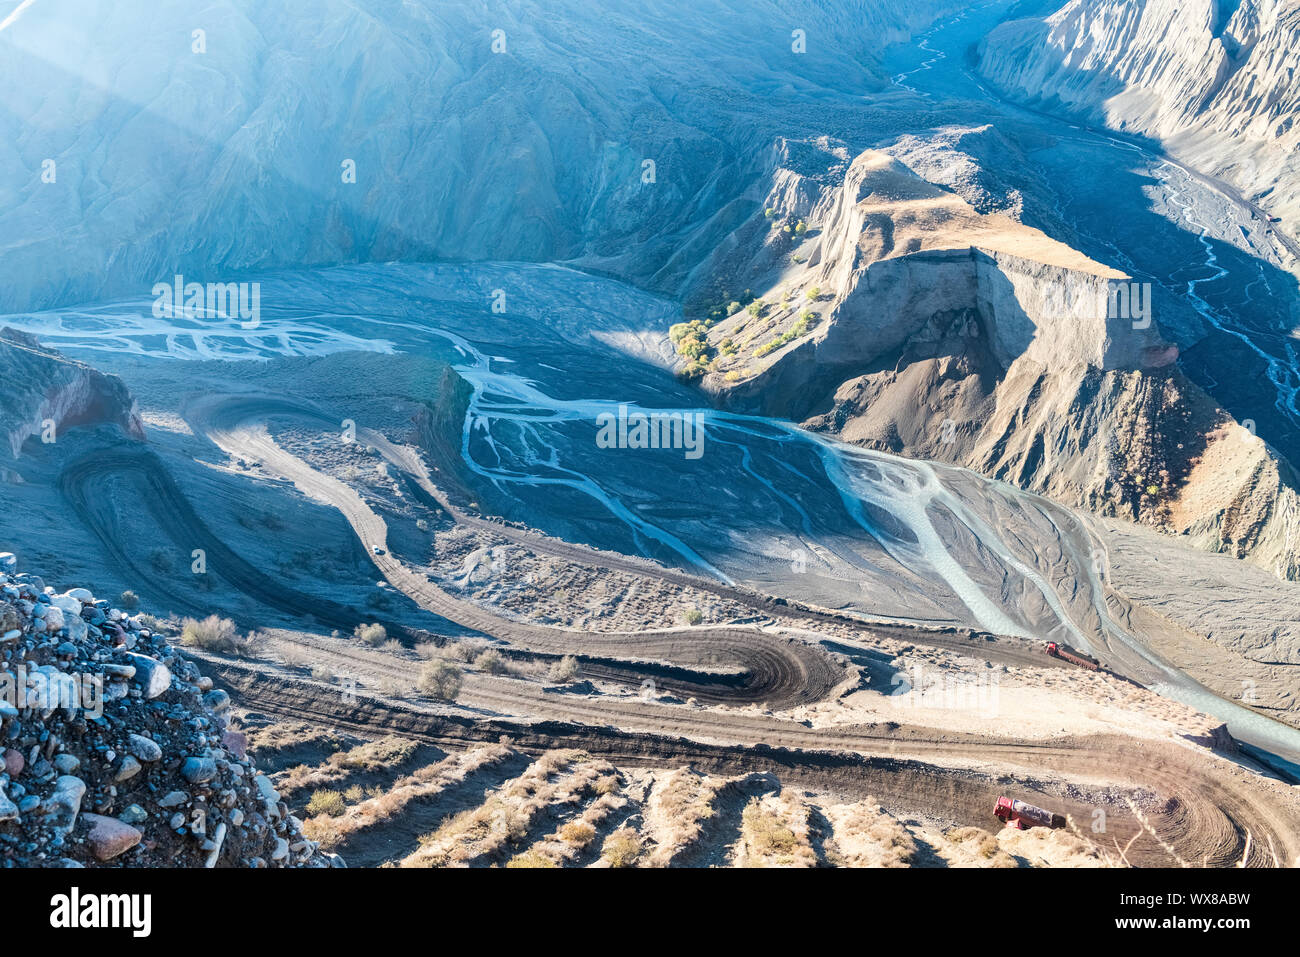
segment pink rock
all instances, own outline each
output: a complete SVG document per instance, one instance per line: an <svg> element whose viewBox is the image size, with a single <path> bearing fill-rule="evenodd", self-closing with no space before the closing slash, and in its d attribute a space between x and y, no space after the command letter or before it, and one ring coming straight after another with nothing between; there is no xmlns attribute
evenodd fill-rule
<svg viewBox="0 0 1300 957"><path fill-rule="evenodd" d="M90 828L87 840L92 852L98 861L108 861L138 844L143 834L137 829L114 818L90 813L83 813L80 818Z"/></svg>
<svg viewBox="0 0 1300 957"><path fill-rule="evenodd" d="M1179 348L1175 343L1162 347L1151 347L1144 349L1142 360L1144 367L1159 368L1170 365L1179 358Z"/></svg>
<svg viewBox="0 0 1300 957"><path fill-rule="evenodd" d="M4 751L3 758L4 768L11 778L16 778L21 774L25 766L25 760L22 754L16 750L11 748Z"/></svg>
<svg viewBox="0 0 1300 957"><path fill-rule="evenodd" d="M222 746L238 759L242 760L246 757L247 743L247 736L243 732L228 730L223 733L221 740Z"/></svg>

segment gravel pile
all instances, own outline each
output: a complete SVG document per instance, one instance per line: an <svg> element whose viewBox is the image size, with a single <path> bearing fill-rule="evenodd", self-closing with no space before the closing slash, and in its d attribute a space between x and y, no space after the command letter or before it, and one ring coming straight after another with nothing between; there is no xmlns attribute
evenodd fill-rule
<svg viewBox="0 0 1300 957"><path fill-rule="evenodd" d="M15 556L0 552L0 861L2 867L42 866L297 867L342 866L342 861L308 840L267 777L256 772L245 756L246 737L228 725L229 698L173 647L148 616L125 613L80 587L58 594L34 575L17 573Z"/></svg>

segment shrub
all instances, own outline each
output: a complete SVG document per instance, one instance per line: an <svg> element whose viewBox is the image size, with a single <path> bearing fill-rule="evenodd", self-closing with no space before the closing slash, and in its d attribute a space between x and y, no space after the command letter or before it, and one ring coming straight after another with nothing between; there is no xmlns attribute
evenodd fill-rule
<svg viewBox="0 0 1300 957"><path fill-rule="evenodd" d="M122 592L119 601L122 608L128 611L133 611L139 607L139 600L138 595L133 591L127 590Z"/></svg>
<svg viewBox="0 0 1300 957"><path fill-rule="evenodd" d="M602 846L602 857L613 867L634 867L642 853L641 841L635 832L630 828L624 827L609 835Z"/></svg>
<svg viewBox="0 0 1300 957"><path fill-rule="evenodd" d="M698 608L690 608L685 611L683 617L687 624L692 625L699 625L703 619L703 614Z"/></svg>
<svg viewBox="0 0 1300 957"><path fill-rule="evenodd" d="M313 816L323 815L332 816L342 815L346 809L346 804L343 794L335 790L322 789L314 792L307 805L307 813Z"/></svg>
<svg viewBox="0 0 1300 957"><path fill-rule="evenodd" d="M506 868L555 868L559 866L553 859L535 849L530 849L511 858L506 864Z"/></svg>
<svg viewBox="0 0 1300 957"><path fill-rule="evenodd" d="M460 668L442 660L431 660L424 665L419 676L418 687L421 692L437 700L454 701L460 692L463 682L463 673Z"/></svg>
<svg viewBox="0 0 1300 957"><path fill-rule="evenodd" d="M567 843L578 846L584 846L594 838L596 831L592 825L584 821L571 821L563 826L559 832L560 839Z"/></svg>
<svg viewBox="0 0 1300 957"><path fill-rule="evenodd" d="M201 621L191 618L184 619L182 624L181 643L186 646L200 648L207 651L228 654L240 654L246 650L246 644L240 637L232 620L210 615Z"/></svg>
<svg viewBox="0 0 1300 957"><path fill-rule="evenodd" d="M354 632L354 637L373 647L377 647L383 644L387 639L387 633L385 627L378 623L363 624L356 625Z"/></svg>
<svg viewBox="0 0 1300 957"><path fill-rule="evenodd" d="M761 855L788 855L793 853L798 843L796 836L792 830L774 814L766 809L756 799L743 810L742 821L744 830L755 850Z"/></svg>
<svg viewBox="0 0 1300 957"><path fill-rule="evenodd" d="M572 655L568 655L553 663L549 670L548 676L551 681L562 684L568 683L576 679L581 669L577 658Z"/></svg>
<svg viewBox="0 0 1300 957"><path fill-rule="evenodd" d="M471 639L458 640L453 647L453 653L456 658L466 663L472 662L486 648L486 643L481 639Z"/></svg>
<svg viewBox="0 0 1300 957"><path fill-rule="evenodd" d="M478 669L492 675L498 675L504 673L507 669L506 661L502 655L494 649L488 649L476 657L473 665Z"/></svg>

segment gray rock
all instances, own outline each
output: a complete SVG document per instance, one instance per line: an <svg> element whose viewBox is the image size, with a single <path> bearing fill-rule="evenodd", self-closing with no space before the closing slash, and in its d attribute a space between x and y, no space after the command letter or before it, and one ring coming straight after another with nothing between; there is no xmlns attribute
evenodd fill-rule
<svg viewBox="0 0 1300 957"><path fill-rule="evenodd" d="M192 756L186 758L181 769L182 776L192 784L201 784L212 780L218 773L216 762L211 758Z"/></svg>
<svg viewBox="0 0 1300 957"><path fill-rule="evenodd" d="M65 594L52 596L50 600L51 607L60 609L64 614L65 617L79 617L82 606L81 602Z"/></svg>
<svg viewBox="0 0 1300 957"><path fill-rule="evenodd" d="M214 868L220 855L227 832L227 825L223 822L218 825L210 842L212 846L205 861L205 868Z"/></svg>
<svg viewBox="0 0 1300 957"><path fill-rule="evenodd" d="M65 627L71 641L76 642L84 642L89 634L89 627L87 623L79 616L65 616Z"/></svg>
<svg viewBox="0 0 1300 957"><path fill-rule="evenodd" d="M133 825L145 822L149 818L147 813L139 804L132 804L122 811L118 818L125 823Z"/></svg>
<svg viewBox="0 0 1300 957"><path fill-rule="evenodd" d="M62 753L53 758L53 764L56 770L61 774L70 775L75 773L80 766L80 759L74 755L67 753Z"/></svg>
<svg viewBox="0 0 1300 957"><path fill-rule="evenodd" d="M43 802L43 810L51 819L49 823L54 827L69 829L75 825L86 790L86 783L78 777L63 774L56 779L54 792Z"/></svg>
<svg viewBox="0 0 1300 957"><path fill-rule="evenodd" d="M9 774L11 778L16 778L20 776L26 764L25 759L20 751L12 748L7 748L3 753L3 767L5 772Z"/></svg>
<svg viewBox="0 0 1300 957"><path fill-rule="evenodd" d="M64 612L56 606L45 606L45 631L52 634L60 630L64 627Z"/></svg>
<svg viewBox="0 0 1300 957"><path fill-rule="evenodd" d="M280 796L267 776L263 774L259 774L255 776L254 781L261 799L274 804L280 800Z"/></svg>
<svg viewBox="0 0 1300 957"><path fill-rule="evenodd" d="M130 755L125 755L122 760L118 770L115 776L115 781L120 782L128 780L136 775L141 771L142 767L141 763L134 757Z"/></svg>
<svg viewBox="0 0 1300 957"><path fill-rule="evenodd" d="M143 762L154 762L161 759L163 753L159 744L151 739L139 734L130 734L128 738L128 747L133 756Z"/></svg>
<svg viewBox="0 0 1300 957"><path fill-rule="evenodd" d="M13 803L7 795L3 784L0 784L0 821L14 820L20 817L19 807Z"/></svg>
<svg viewBox="0 0 1300 957"><path fill-rule="evenodd" d="M287 841L283 838L276 838L274 846L270 858L273 861L278 861L286 859L289 854L289 846Z"/></svg>
<svg viewBox="0 0 1300 957"><path fill-rule="evenodd" d="M157 802L160 808L169 808L179 806L189 802L189 796L186 791L175 790L170 792Z"/></svg>
<svg viewBox="0 0 1300 957"><path fill-rule="evenodd" d="M128 653L128 657L136 669L135 679L142 688L146 699L153 699L166 692L170 687L172 676L170 670L160 662L143 654L133 653Z"/></svg>

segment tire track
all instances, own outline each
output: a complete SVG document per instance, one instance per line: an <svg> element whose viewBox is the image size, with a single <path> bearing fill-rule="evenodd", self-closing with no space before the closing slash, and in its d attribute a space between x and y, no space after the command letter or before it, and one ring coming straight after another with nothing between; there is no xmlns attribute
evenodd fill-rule
<svg viewBox="0 0 1300 957"><path fill-rule="evenodd" d="M711 773L730 774L769 770L805 785L873 794L917 811L986 827L994 798L1005 790L1044 795L1086 829L1100 806L1077 796L1099 786L1122 790L1104 805L1106 824L1096 843L1128 846L1128 861L1139 866L1169 866L1174 862L1161 841L1191 866L1234 866L1244 858L1252 867L1292 863L1300 850L1295 803L1285 785L1258 778L1179 744L1110 736L1089 736L1039 742L1014 741L959 734L923 737L914 729L808 729L788 722L717 713L681 714L682 708L664 708L657 723L619 703L574 703L575 716L525 721L435 713L366 698L320 694L320 689L239 665L207 659L228 689L249 707L368 734L396 734L443 746L504 742L529 753L574 746L606 759L642 766L684 763ZM506 691L492 696L476 686L466 696L478 705L496 699L521 705L521 696ZM1141 801L1143 788L1158 798L1141 822L1126 800ZM972 762L997 765L996 772L961 766Z"/></svg>
<svg viewBox="0 0 1300 957"><path fill-rule="evenodd" d="M497 638L522 649L558 655L572 654L582 659L602 659L605 666L618 662L647 677L657 673L667 689L684 696L736 702L762 702L771 707L788 707L820 701L848 676L825 649L798 640L776 636L756 628L728 627L647 630L643 632L592 633L535 625L506 618L469 601L451 595L395 558L388 549L386 523L350 486L315 469L274 442L263 425L248 425L257 407L244 400L221 409L207 431L208 437L229 454L256 461L289 479L306 496L333 506L344 516L386 580L426 610L471 631Z"/></svg>

